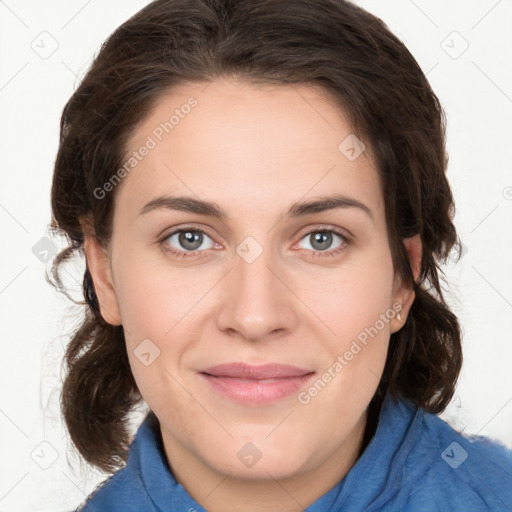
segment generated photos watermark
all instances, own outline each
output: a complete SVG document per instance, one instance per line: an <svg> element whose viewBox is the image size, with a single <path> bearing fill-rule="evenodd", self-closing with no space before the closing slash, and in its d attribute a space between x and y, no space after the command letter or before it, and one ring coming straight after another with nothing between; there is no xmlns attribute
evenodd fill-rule
<svg viewBox="0 0 512 512"><path fill-rule="evenodd" d="M357 335L357 339L352 340L350 347L343 354L338 356L334 361L308 389L300 392L297 397L299 403L306 405L326 387L349 363L358 354L367 346L369 336L373 339L403 308L402 304L396 301L385 313L381 313L378 320L371 326L366 328Z"/></svg>
<svg viewBox="0 0 512 512"><path fill-rule="evenodd" d="M162 122L152 130L151 134L147 136L145 142L138 149L133 151L131 155L117 171L100 187L96 187L93 192L94 197L99 200L104 199L108 192L111 192L119 182L135 168L164 138L168 134L199 104L195 97L190 97L186 103L175 109L173 114L166 120Z"/></svg>

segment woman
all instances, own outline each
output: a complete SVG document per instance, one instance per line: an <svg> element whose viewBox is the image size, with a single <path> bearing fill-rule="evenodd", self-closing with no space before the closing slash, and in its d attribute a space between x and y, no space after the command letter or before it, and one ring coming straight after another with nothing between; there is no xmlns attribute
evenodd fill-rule
<svg viewBox="0 0 512 512"><path fill-rule="evenodd" d="M452 398L462 362L460 324L445 302L439 281L439 264L459 242L453 222L454 201L446 176L444 111L415 60L381 20L347 1L155 0L120 27L108 39L64 110L52 192L53 228L69 237L70 245L55 261L56 283L60 264L77 252L84 252L87 265L84 277L85 317L69 343L62 406L70 437L86 461L113 474L82 506L83 511L188 511L505 510L512 507L512 452L484 437L462 436L438 417ZM150 409L133 442L129 432L130 411L143 401Z"/></svg>

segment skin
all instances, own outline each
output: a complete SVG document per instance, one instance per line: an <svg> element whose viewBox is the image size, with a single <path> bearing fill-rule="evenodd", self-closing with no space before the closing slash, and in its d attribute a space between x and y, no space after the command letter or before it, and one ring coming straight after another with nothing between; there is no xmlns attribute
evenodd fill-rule
<svg viewBox="0 0 512 512"><path fill-rule="evenodd" d="M142 146L154 129L191 96L199 102L117 186L112 238L106 250L99 246L86 223L85 252L104 319L114 325L123 324L131 367L143 398L159 418L166 456L177 481L210 512L302 510L338 483L356 462L366 422L366 410L382 376L390 335L403 327L415 293L395 278L386 231L384 201L369 146L355 161L349 161L337 146L353 131L341 111L317 86L255 86L242 81L220 81L182 85L164 96L132 134L126 154ZM237 404L211 390L198 375L199 369L236 360L256 364L275 362L311 369L320 377L367 327L371 326L398 301L402 306L400 321L395 315L308 404L300 404L296 394L263 406ZM215 202L227 212L227 220L163 208L139 215L144 205L163 194L186 195ZM349 195L368 206L374 219L358 208L339 208L290 219L282 216L294 202L321 198L334 193ZM162 250L165 245L186 253L177 235L159 244L159 239L181 227L205 230L203 242L193 257L183 259ZM264 251L250 264L236 252L238 245L251 235ZM133 353L145 338L159 348L160 355L147 367ZM415 277L420 273L421 245L418 236L404 241ZM333 234L332 242L323 252L309 235L330 228L343 230L352 240ZM250 441L263 455L255 465L247 468L236 455Z"/></svg>

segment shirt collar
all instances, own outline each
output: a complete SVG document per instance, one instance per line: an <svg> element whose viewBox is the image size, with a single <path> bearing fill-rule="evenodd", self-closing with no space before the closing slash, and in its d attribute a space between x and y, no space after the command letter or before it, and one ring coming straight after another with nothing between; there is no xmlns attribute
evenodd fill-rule
<svg viewBox="0 0 512 512"><path fill-rule="evenodd" d="M386 486L387 482L401 477L397 472L402 471L406 459L412 449L419 434L422 409L417 409L412 402L402 398L396 399L386 395L379 416L376 432L360 457L341 481L307 508L306 512L325 512L329 510L349 509L363 505L361 489L364 489L364 500L376 506L390 498L389 494L395 486ZM127 469L131 466L139 473L143 486L156 507L162 511L194 509L198 512L207 512L204 508L192 499L183 486L176 481L166 460L158 420L151 410L139 428L129 453Z"/></svg>
<svg viewBox="0 0 512 512"><path fill-rule="evenodd" d="M402 398L394 398L387 394L384 400L379 416L377 428L367 447L351 469L340 482L306 509L307 512L323 512L327 510L360 510L379 509L381 505L389 501L392 496L399 489L399 485L393 484L402 480L406 460L420 437L423 410L418 408L409 400Z"/></svg>

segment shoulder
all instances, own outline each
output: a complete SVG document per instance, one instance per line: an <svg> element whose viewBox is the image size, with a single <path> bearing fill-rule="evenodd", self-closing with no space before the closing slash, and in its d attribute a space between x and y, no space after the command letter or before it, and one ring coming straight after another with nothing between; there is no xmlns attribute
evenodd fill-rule
<svg viewBox="0 0 512 512"><path fill-rule="evenodd" d="M429 462L411 492L408 505L417 512L438 510L465 511L500 511L512 509L512 451L499 441L484 436L464 434L455 430L439 416L420 410L416 417L420 433L418 444L407 459L406 467L417 465L418 457L425 457Z"/></svg>
<svg viewBox="0 0 512 512"><path fill-rule="evenodd" d="M156 433L156 428L153 415L148 415L139 427L131 444L126 465L110 476L93 491L77 512L96 512L104 510L110 512L125 512L132 511L157 512L158 508L154 503L147 488L147 478L158 465L161 455L159 451Z"/></svg>
<svg viewBox="0 0 512 512"><path fill-rule="evenodd" d="M98 510L103 510L111 512L124 512L128 510L143 510L149 512L155 510L147 494L144 490L142 481L139 474L127 467L119 470L100 484L77 510L77 512L98 512Z"/></svg>

